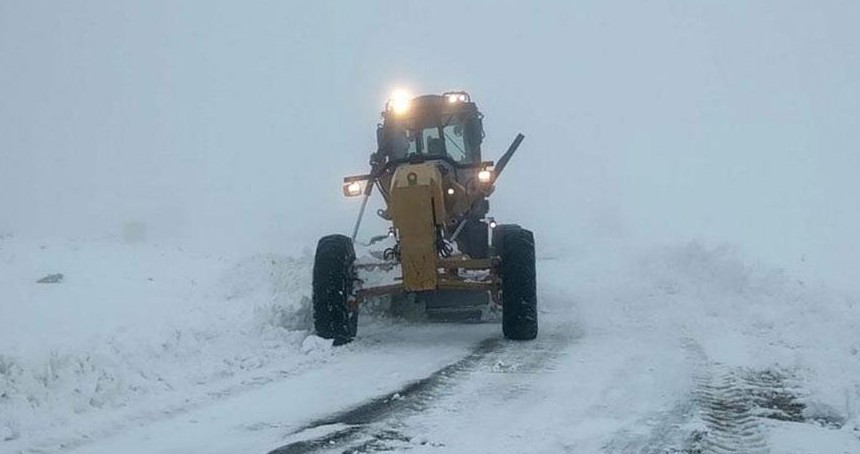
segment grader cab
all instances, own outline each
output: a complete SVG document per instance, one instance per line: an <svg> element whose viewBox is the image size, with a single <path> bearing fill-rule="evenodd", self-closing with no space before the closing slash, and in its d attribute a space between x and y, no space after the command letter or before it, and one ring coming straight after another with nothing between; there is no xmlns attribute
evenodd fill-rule
<svg viewBox="0 0 860 454"><path fill-rule="evenodd" d="M481 306L501 309L503 333L507 339L532 340L537 336L536 280L533 233L514 224L499 225L488 216L490 196L500 175L524 138L520 133L497 163L482 160L481 145L484 137L483 116L465 91L415 97L395 96L386 105L377 134L378 150L370 156L371 173L344 178L343 193L350 197L363 197L361 209L351 236L337 235L324 236L318 243L313 273L313 311L316 334L340 344L351 341L356 335L359 308L367 298L385 296L400 301L421 302L428 312L473 311ZM389 234L393 244L385 250L379 262L357 264L354 244L368 200L376 187L386 205L376 213L391 224ZM399 271L392 283L366 287L358 275L361 271L375 268Z"/></svg>

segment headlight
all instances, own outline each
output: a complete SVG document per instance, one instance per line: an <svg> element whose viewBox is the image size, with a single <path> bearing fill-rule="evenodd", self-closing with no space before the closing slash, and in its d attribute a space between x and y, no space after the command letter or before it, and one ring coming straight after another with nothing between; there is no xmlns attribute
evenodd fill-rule
<svg viewBox="0 0 860 454"><path fill-rule="evenodd" d="M453 103L464 102L468 100L467 96L463 93L452 93L447 95L448 101L453 104Z"/></svg>
<svg viewBox="0 0 860 454"><path fill-rule="evenodd" d="M345 183L343 187L343 191L345 196L350 197L361 195L362 191L362 186L360 182L357 181L349 183Z"/></svg>
<svg viewBox="0 0 860 454"><path fill-rule="evenodd" d="M460 103L471 102L469 94L464 91L450 91L442 94L447 99L448 103L453 104Z"/></svg>
<svg viewBox="0 0 860 454"><path fill-rule="evenodd" d="M411 103L411 95L407 92L403 90L397 90L392 95L387 104L387 109L398 115L405 114L410 109Z"/></svg>
<svg viewBox="0 0 860 454"><path fill-rule="evenodd" d="M492 177L492 172L489 170L484 169L484 170L479 171L478 176L478 178L479 182L484 183L488 183L491 181Z"/></svg>

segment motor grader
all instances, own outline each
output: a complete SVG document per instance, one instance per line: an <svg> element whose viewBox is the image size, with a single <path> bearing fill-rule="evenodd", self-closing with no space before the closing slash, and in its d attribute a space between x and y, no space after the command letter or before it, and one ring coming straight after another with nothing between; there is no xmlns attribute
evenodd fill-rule
<svg viewBox="0 0 860 454"><path fill-rule="evenodd" d="M319 239L315 255L312 299L314 324L317 336L334 340L335 346L349 342L356 336L359 308L368 298L388 296L399 301L423 302L428 312L438 309L451 310L490 307L501 311L504 337L516 340L534 340L538 331L534 242L533 233L515 224L498 225L488 214L490 197L501 174L524 138L520 133L497 162L482 160L481 145L484 137L483 116L467 92L458 91L416 97L394 96L387 102L377 132L378 150L370 156L370 173L343 178L343 193L349 197L364 197L351 237L336 234ZM354 244L368 201L375 187L381 195L385 206L376 213L391 224L387 240L390 245L376 262L357 264ZM400 271L391 282L368 287L358 273L373 268Z"/></svg>

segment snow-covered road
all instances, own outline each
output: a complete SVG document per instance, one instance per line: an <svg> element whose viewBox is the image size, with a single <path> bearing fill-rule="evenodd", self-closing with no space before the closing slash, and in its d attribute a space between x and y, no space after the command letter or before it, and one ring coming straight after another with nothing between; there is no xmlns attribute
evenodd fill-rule
<svg viewBox="0 0 860 454"><path fill-rule="evenodd" d="M860 301L804 283L740 259L731 250L692 244L654 248L634 248L620 244L598 245L561 257L545 257L539 262L540 336L533 342L505 342L497 324L422 324L364 314L356 342L336 349L307 332L308 257L262 256L239 260L197 256L180 250L99 244L45 246L7 240L0 251L4 291L0 316L19 322L0 337L0 453L260 453L409 451L414 452L687 452L860 453L860 419L857 415L860 392ZM70 326L57 317L57 308L75 304L85 312ZM64 271L66 282L50 287L33 283L42 273ZM52 331L63 333L53 343L44 337Z"/></svg>
<svg viewBox="0 0 860 454"><path fill-rule="evenodd" d="M85 443L70 452L84 453L148 452L175 453L207 452L214 453L266 452L279 444L286 434L299 429L310 420L360 404L369 398L386 395L407 383L419 380L465 355L482 339L495 333L495 327L479 326L472 330L456 329L450 326L431 329L420 327L368 327L364 342L335 350L320 339L312 337L305 344L306 354L318 357L313 365L299 370L293 369L279 370L274 376L250 378L245 387L227 391L206 405L180 410L159 420L118 433L96 443Z"/></svg>
<svg viewBox="0 0 860 454"><path fill-rule="evenodd" d="M585 292L563 287L574 267L570 262L544 261L541 268L543 278L555 283L544 285L541 337L535 342L508 342L492 335L482 348L420 383L396 394L396 400L371 401L362 406L309 423L305 430L289 435L285 444L271 454L401 451L420 452L523 452L538 453L583 452L665 453L782 452L825 453L860 452L860 437L855 420L850 422L811 391L814 386L812 364L796 355L793 363L780 363L780 356L755 356L767 346L784 340L767 336L768 330L749 330L742 320L701 320L718 316L705 300L701 306L661 300L653 294L641 293L638 301L629 284L599 288L605 295L590 294L587 300L601 303L583 307ZM717 260L699 265L711 268L708 274L730 264L690 245L659 261L680 259Z"/></svg>

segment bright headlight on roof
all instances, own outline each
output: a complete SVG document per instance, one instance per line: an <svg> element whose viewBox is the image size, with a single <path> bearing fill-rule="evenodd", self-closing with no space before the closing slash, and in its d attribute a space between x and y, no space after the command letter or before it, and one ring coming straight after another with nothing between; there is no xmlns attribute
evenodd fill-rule
<svg viewBox="0 0 860 454"><path fill-rule="evenodd" d="M411 101L412 96L404 90L396 90L392 95L387 104L389 110L399 115L406 113L410 109Z"/></svg>
<svg viewBox="0 0 860 454"><path fill-rule="evenodd" d="M447 96L449 103L465 102L467 99L466 95L462 93L452 93Z"/></svg>
<svg viewBox="0 0 860 454"><path fill-rule="evenodd" d="M479 182L484 183L488 183L491 181L492 177L492 172L489 170L484 169L484 170L479 171L478 176L478 178Z"/></svg>

